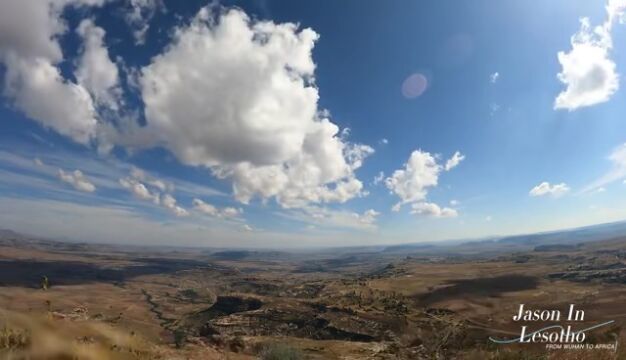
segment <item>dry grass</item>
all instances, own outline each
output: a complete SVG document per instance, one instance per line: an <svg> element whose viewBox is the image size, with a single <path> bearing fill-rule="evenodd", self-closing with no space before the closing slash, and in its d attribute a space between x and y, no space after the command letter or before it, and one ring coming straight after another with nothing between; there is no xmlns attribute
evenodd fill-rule
<svg viewBox="0 0 626 360"><path fill-rule="evenodd" d="M157 347L144 341L138 337L124 332L102 323L87 321L75 321L64 319L55 319L51 316L37 316L21 314L0 309L0 358L7 359L75 359L95 360L114 359L153 359L161 357Z"/></svg>

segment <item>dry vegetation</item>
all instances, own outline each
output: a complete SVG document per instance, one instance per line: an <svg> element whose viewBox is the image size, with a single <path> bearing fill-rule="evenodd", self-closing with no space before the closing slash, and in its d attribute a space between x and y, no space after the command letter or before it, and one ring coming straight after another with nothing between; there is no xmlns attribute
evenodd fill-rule
<svg viewBox="0 0 626 360"><path fill-rule="evenodd" d="M511 337L519 334L519 326L510 319L521 302L529 306L565 309L571 302L583 307L587 314L587 325L606 320L616 320L616 325L592 333L592 341L598 343L623 342L621 327L626 316L626 287L620 277L626 266L622 265L624 242L610 241L563 252L530 252L481 258L411 257L322 257L304 260L281 257L264 258L260 255L230 260L191 252L147 253L140 254L93 246L77 249L46 245L13 246L3 248L0 259L0 358L17 359L420 359L608 359L624 357L624 351L547 351L540 346L491 344L488 336Z"/></svg>

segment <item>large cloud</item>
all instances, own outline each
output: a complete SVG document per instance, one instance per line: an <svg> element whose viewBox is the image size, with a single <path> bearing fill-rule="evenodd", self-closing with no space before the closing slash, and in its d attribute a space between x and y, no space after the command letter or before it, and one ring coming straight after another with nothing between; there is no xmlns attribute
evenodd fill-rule
<svg viewBox="0 0 626 360"><path fill-rule="evenodd" d="M104 0L45 0L37 1L5 0L0 5L0 61L6 67L4 94L12 100L15 106L21 110L29 117L54 130L79 142L86 143L95 136L97 121L92 99L84 87L63 78L57 66L64 58L57 38L66 31L66 27L60 16L65 6L100 5Z"/></svg>
<svg viewBox="0 0 626 360"><path fill-rule="evenodd" d="M318 91L313 82L315 66L311 52L318 35L310 29L299 30L293 23L253 22L241 10L230 10L215 14L215 8L207 7L201 10L188 26L177 29L172 43L164 53L154 58L151 64L143 69L140 81L147 123L145 131L153 136L155 143L165 146L184 164L209 167L219 177L232 179L235 197L244 204L257 195L264 199L274 197L283 207L300 207L312 202L342 202L361 194L363 186L353 173L373 150L367 146L349 144L338 136L339 130L318 107Z"/></svg>
<svg viewBox="0 0 626 360"><path fill-rule="evenodd" d="M83 40L76 63L76 82L63 77L58 65L65 60L58 40L67 30L61 16L66 6L98 5L106 0L51 0L35 2L9 0L0 6L0 59L6 67L5 94L29 117L80 143L98 145L99 150L106 151L117 145L130 148L163 147L169 150L185 165L208 167L215 176L232 180L235 199L247 204L254 196L265 200L273 197L282 207L302 207L312 203L343 202L364 194L362 182L356 178L355 171L374 150L369 146L349 143L330 119L329 113L318 107L318 90L314 83L314 66L312 51L318 36L312 29L299 29L296 24L253 21L240 9L224 10L212 5L201 9L188 25L175 29L172 43L136 76L145 108L145 126L136 123L132 109L118 109L123 105L117 65L111 61L104 40L105 32L91 20L83 20L75 31ZM154 1L137 1L130 5L153 7ZM119 115L114 122L109 122L108 109ZM28 24L14 18L30 18Z"/></svg>
<svg viewBox="0 0 626 360"><path fill-rule="evenodd" d="M618 76L615 63L610 56L610 52L613 46L611 32L613 26L616 21L620 21L626 7L626 0L609 0L607 7L607 18L603 24L592 28L588 18L581 19L581 29L571 37L572 49L568 52L558 52L558 59L562 67L561 71L558 75L558 79L567 86L557 97L554 104L555 109L566 109L570 110L593 105L607 101L619 88Z"/></svg>

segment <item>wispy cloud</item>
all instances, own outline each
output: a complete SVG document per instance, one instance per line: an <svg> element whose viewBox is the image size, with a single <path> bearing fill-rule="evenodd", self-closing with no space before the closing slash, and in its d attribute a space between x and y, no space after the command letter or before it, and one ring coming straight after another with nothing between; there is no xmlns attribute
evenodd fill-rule
<svg viewBox="0 0 626 360"><path fill-rule="evenodd" d="M608 159L612 165L610 169L604 174L586 186L581 191L581 193L587 193L592 192L609 184L626 178L626 142L613 150Z"/></svg>

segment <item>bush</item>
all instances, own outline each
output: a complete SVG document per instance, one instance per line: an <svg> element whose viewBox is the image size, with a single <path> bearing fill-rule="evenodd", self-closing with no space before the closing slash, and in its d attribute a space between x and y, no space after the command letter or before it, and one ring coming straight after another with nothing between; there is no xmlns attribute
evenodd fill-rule
<svg viewBox="0 0 626 360"><path fill-rule="evenodd" d="M269 344L264 347L260 354L261 360L298 360L305 359L301 351L288 345L284 344L279 344L275 343L273 344Z"/></svg>

